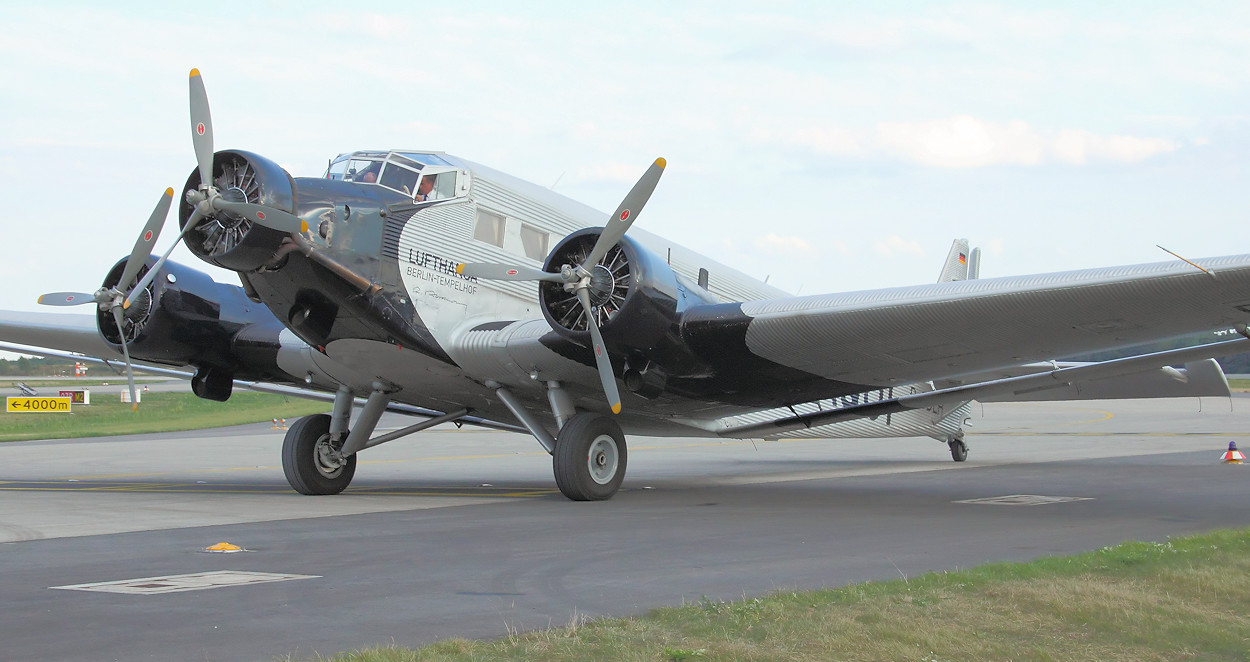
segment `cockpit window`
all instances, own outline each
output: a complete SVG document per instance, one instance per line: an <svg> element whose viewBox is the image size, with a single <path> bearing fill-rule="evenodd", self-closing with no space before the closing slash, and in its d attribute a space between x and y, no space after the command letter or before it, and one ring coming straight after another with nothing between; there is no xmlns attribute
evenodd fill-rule
<svg viewBox="0 0 1250 662"><path fill-rule="evenodd" d="M396 156L401 156L418 162L425 165L451 166L452 164L437 155L428 153L420 153L404 152L402 153L395 153Z"/></svg>
<svg viewBox="0 0 1250 662"><path fill-rule="evenodd" d="M413 152L382 152L372 151L340 155L329 165L325 178L364 184L376 184L412 197L416 202L449 199L466 194L469 189L469 172L459 168L437 154Z"/></svg>
<svg viewBox="0 0 1250 662"><path fill-rule="evenodd" d="M360 183L377 183L382 166L382 162L373 160L351 159L348 164L345 180Z"/></svg>
<svg viewBox="0 0 1250 662"><path fill-rule="evenodd" d="M333 180L344 180L347 170L349 159L344 156L331 163L326 173L325 178Z"/></svg>
<svg viewBox="0 0 1250 662"><path fill-rule="evenodd" d="M420 175L419 171L393 161L389 161L385 166L379 183L383 186L402 192L411 197L417 189L417 181Z"/></svg>

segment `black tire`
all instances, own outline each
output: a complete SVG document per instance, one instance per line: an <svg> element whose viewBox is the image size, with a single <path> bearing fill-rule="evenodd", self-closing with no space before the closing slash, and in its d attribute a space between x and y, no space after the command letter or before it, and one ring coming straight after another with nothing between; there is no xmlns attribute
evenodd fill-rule
<svg viewBox="0 0 1250 662"><path fill-rule="evenodd" d="M952 439L947 442L951 452L952 458L955 462L962 462L966 461L968 453L968 449L965 443L962 439Z"/></svg>
<svg viewBox="0 0 1250 662"><path fill-rule="evenodd" d="M304 495L328 495L340 493L351 483L356 467L356 454L351 455L339 468L332 470L318 460L318 443L328 443L331 418L327 413L303 417L290 427L285 437L282 452L282 462L285 475L292 488Z"/></svg>
<svg viewBox="0 0 1250 662"><path fill-rule="evenodd" d="M589 413L579 413L571 418L560 431L553 457L553 467L557 485L564 496L575 501L607 500L618 491L625 474L627 462L627 450L625 438L618 424L605 416Z"/></svg>

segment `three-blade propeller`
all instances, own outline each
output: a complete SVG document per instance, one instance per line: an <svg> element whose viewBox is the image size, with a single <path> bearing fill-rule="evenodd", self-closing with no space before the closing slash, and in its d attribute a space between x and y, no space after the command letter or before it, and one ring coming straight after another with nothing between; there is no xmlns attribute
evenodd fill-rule
<svg viewBox="0 0 1250 662"><path fill-rule="evenodd" d="M124 313L156 277L176 246L202 218L213 216L215 212L228 212L245 217L259 225L287 233L305 232L309 229L306 222L289 212L259 204L226 200L213 184L214 143L211 116L206 90L198 69L192 69L189 78L190 115L193 145L201 184L197 190L187 192L186 199L194 208L177 238L138 282L132 284L149 257L168 215L173 195L173 188L165 191L140 234L127 260L120 279L116 284L93 293L65 292L50 293L40 296L37 303L53 306L67 306L95 303L101 311L110 310L119 332L133 409L137 409L135 388L124 324Z"/></svg>
<svg viewBox="0 0 1250 662"><path fill-rule="evenodd" d="M162 195L135 243L118 282L112 287L103 287L93 294L66 292L51 293L40 296L37 303L53 306L68 306L95 303L100 310L110 310L116 325L125 361L128 386L133 410L137 410L137 403L132 366L130 361L124 321L123 309L128 306L125 292L130 291L131 295L144 289L157 270L154 266L140 283L131 289L131 283L145 263L167 217L172 202L173 188L168 188Z"/></svg>
<svg viewBox="0 0 1250 662"><path fill-rule="evenodd" d="M610 359L594 314L590 293L592 281L591 272L617 243L622 239L652 194L666 165L664 158L657 158L625 197L608 221L589 254L580 265L562 265L559 274L520 265L488 264L459 264L456 271L462 275L490 280L539 281L562 283L565 290L575 294L581 305L590 335L597 368L603 389L613 413L621 412L621 401Z"/></svg>

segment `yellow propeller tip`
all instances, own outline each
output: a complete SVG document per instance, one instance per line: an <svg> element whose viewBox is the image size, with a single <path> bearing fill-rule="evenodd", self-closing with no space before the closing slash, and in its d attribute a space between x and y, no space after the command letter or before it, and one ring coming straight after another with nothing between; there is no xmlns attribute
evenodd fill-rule
<svg viewBox="0 0 1250 662"><path fill-rule="evenodd" d="M131 301L127 300L123 302L123 308L124 310L128 310Z"/></svg>
<svg viewBox="0 0 1250 662"><path fill-rule="evenodd" d="M456 266L455 270L458 275L462 275L465 265L464 263L460 263Z"/></svg>
<svg viewBox="0 0 1250 662"><path fill-rule="evenodd" d="M617 403L612 405L612 412L615 414L619 414L621 411L621 403Z"/></svg>
<svg viewBox="0 0 1250 662"><path fill-rule="evenodd" d="M662 157L656 159L655 164L662 168L666 168L666 161L667 160Z"/></svg>
<svg viewBox="0 0 1250 662"><path fill-rule="evenodd" d="M306 221L301 220L301 233L307 232L309 227Z"/></svg>
<svg viewBox="0 0 1250 662"><path fill-rule="evenodd" d="M137 403L133 403L132 406L132 412L137 412Z"/></svg>
<svg viewBox="0 0 1250 662"><path fill-rule="evenodd" d="M200 73L197 67L190 70L190 77L196 77L200 76Z"/></svg>
<svg viewBox="0 0 1250 662"><path fill-rule="evenodd" d="M43 295L42 297L42 295L37 298L37 303L42 304Z"/></svg>
<svg viewBox="0 0 1250 662"><path fill-rule="evenodd" d="M165 192L165 196L172 197L174 193L174 189L172 187L168 187Z"/></svg>

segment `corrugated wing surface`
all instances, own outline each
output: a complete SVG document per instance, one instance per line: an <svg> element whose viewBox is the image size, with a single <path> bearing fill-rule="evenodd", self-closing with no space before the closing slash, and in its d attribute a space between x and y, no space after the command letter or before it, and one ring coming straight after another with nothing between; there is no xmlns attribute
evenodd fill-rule
<svg viewBox="0 0 1250 662"><path fill-rule="evenodd" d="M1250 254L1201 260L1197 263L1215 273L1215 278L1179 261L1111 268L751 302L743 305L743 312L753 318L745 339L751 351L765 358L829 378L864 384L887 385L951 377L1004 366L1123 346L1186 333L1222 328L1250 318Z"/></svg>

